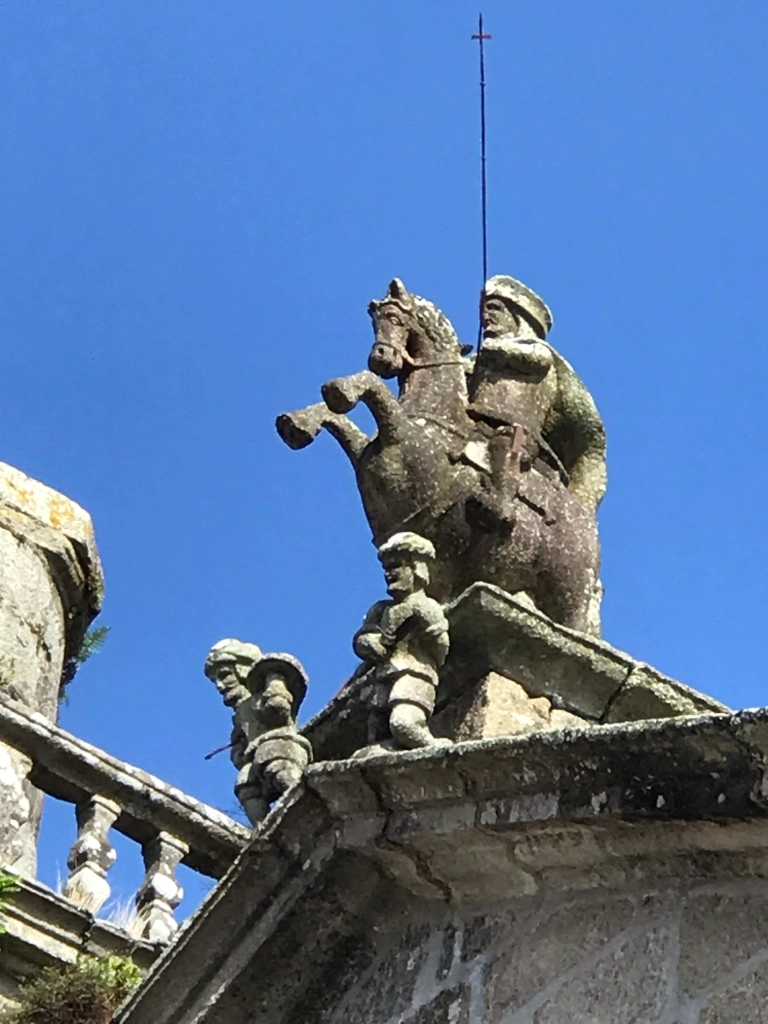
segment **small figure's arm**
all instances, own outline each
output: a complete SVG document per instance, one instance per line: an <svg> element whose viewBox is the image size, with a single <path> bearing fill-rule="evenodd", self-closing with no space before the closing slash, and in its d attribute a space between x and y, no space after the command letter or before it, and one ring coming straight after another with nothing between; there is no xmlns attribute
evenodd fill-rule
<svg viewBox="0 0 768 1024"><path fill-rule="evenodd" d="M430 656L438 669L445 661L449 648L449 631L448 622L442 607L438 602L422 592L415 596L411 608L411 620L416 624L422 645L426 646Z"/></svg>
<svg viewBox="0 0 768 1024"><path fill-rule="evenodd" d="M354 652L363 662L375 664L379 664L386 659L389 652L389 644L381 628L381 620L384 610L389 606L389 602L379 601L371 607L365 617L362 625L353 638L352 644Z"/></svg>

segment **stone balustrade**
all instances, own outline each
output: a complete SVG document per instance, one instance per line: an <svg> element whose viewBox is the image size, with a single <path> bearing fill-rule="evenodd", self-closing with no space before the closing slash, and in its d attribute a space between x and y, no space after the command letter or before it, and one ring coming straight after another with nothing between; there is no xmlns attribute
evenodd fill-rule
<svg viewBox="0 0 768 1024"><path fill-rule="evenodd" d="M251 834L248 828L144 771L124 763L54 725L42 714L28 711L22 704L8 699L0 704L0 742L19 755L18 762L28 765L27 780L37 791L74 805L78 831L67 861L70 872L62 894L94 916L110 896L109 872L117 857L109 838L113 828L140 844L146 873L136 895L137 914L130 930L135 937L155 943L168 941L178 927L173 915L184 893L175 876L178 865L183 864L204 875L218 879L227 870Z"/></svg>

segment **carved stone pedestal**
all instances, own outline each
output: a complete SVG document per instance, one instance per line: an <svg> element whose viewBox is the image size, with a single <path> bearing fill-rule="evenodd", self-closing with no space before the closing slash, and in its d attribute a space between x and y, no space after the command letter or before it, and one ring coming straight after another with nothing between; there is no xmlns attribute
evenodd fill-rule
<svg viewBox="0 0 768 1024"><path fill-rule="evenodd" d="M435 736L458 742L558 729L641 721L729 711L722 703L671 678L600 639L557 624L523 600L487 583L475 583L445 609L450 629L450 651L440 674L435 711L431 721ZM343 759L387 739L385 709L374 672L357 673L330 703L303 728L318 761Z"/></svg>

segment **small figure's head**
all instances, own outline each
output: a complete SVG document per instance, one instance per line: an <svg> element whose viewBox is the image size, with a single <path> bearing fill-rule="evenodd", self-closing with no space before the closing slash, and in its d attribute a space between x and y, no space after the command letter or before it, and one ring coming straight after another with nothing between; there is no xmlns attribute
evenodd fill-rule
<svg viewBox="0 0 768 1024"><path fill-rule="evenodd" d="M225 704L229 707L235 707L252 695L246 681L254 667L263 658L259 646L234 639L221 640L211 648L204 666L205 675L214 683L219 691Z"/></svg>
<svg viewBox="0 0 768 1024"><path fill-rule="evenodd" d="M419 590L423 590L429 583L431 566L436 556L434 547L430 541L417 534L409 532L401 532L392 536L378 549L378 556L383 568L389 596L395 600L402 599Z"/></svg>
<svg viewBox="0 0 768 1024"><path fill-rule="evenodd" d="M532 332L537 338L544 339L553 322L551 311L539 296L526 286L512 277L496 274L487 281L481 295L481 317L484 337L491 338Z"/></svg>
<svg viewBox="0 0 768 1024"><path fill-rule="evenodd" d="M259 703L259 716L264 719L273 727L289 724L296 716L306 694L308 682L306 673L300 662L290 654L278 653L271 653L263 656L253 669L249 679L249 687Z"/></svg>

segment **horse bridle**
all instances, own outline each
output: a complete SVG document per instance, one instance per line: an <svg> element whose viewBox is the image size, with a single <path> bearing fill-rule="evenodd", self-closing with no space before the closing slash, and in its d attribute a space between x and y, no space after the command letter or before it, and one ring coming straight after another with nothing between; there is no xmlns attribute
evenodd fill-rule
<svg viewBox="0 0 768 1024"><path fill-rule="evenodd" d="M466 359L425 362L418 362L414 360L406 353L403 359L403 363L413 369L435 368L445 366L466 366Z"/></svg>
<svg viewBox="0 0 768 1024"><path fill-rule="evenodd" d="M410 356L406 349L400 349L396 346L389 343L379 342L378 344L385 348L388 348L400 354L403 365L413 369L435 368L445 366L466 366L467 363L465 358L454 359L438 360L423 362L416 361Z"/></svg>
<svg viewBox="0 0 768 1024"><path fill-rule="evenodd" d="M410 356L405 345L401 348L387 341L376 342L383 348L387 348L399 354L403 364L413 369L439 368L445 366L467 366L465 357L457 359L438 360L423 362L418 362ZM393 303L404 312L410 312L398 303ZM473 346L467 346L470 350Z"/></svg>

